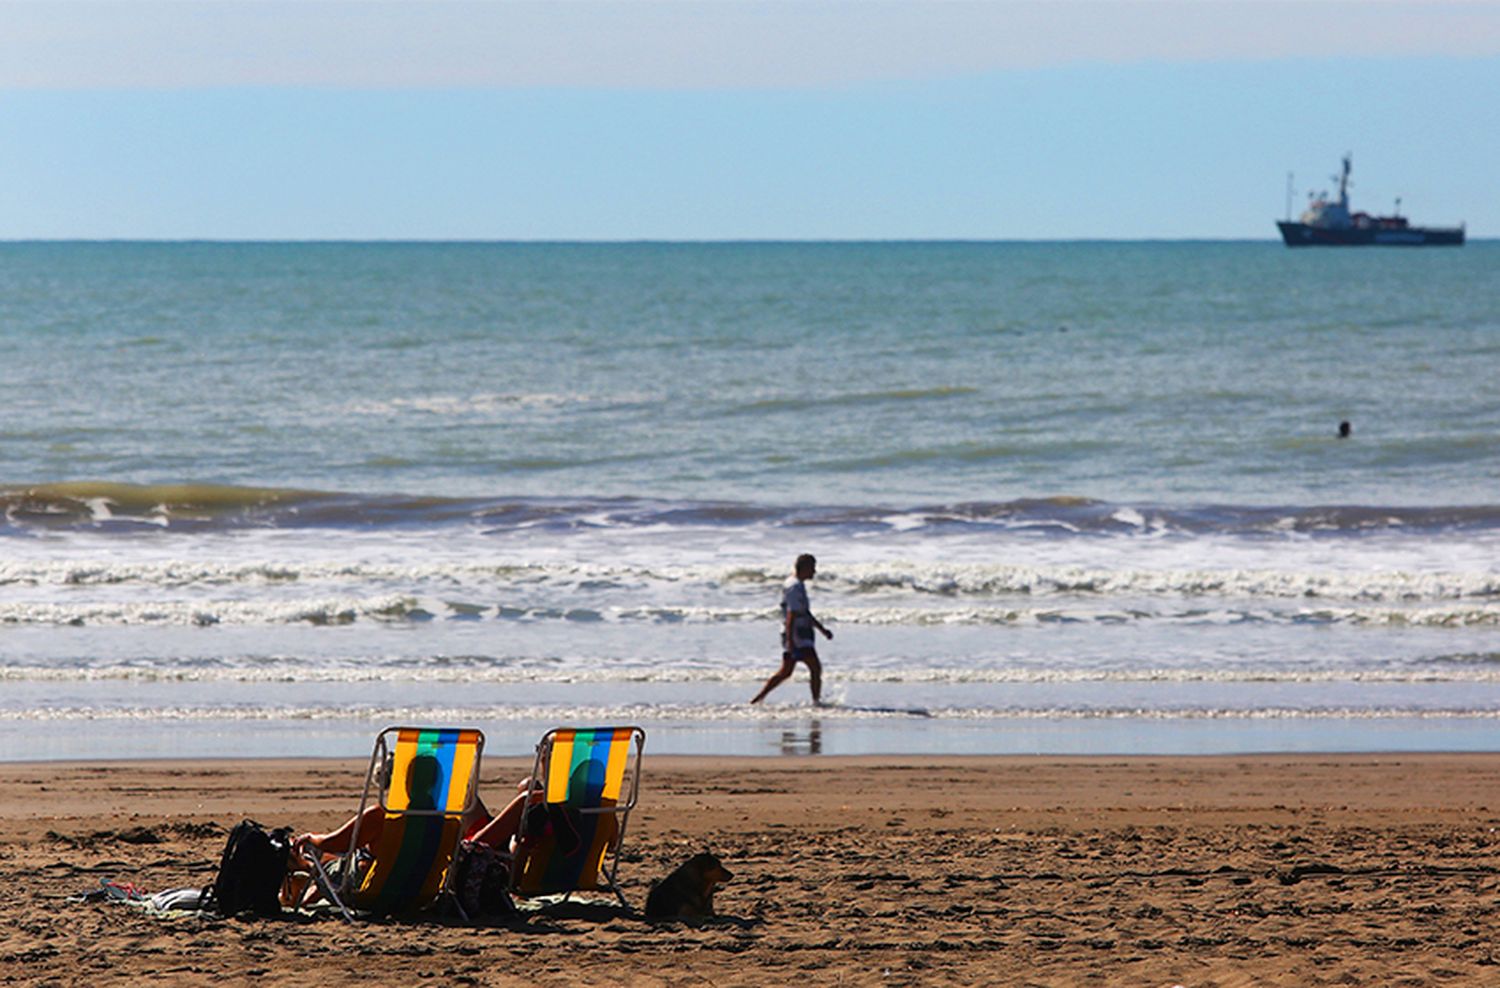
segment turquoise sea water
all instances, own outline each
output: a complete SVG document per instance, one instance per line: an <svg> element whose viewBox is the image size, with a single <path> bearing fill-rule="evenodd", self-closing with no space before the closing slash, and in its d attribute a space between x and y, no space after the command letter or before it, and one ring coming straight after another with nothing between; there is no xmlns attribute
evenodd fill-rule
<svg viewBox="0 0 1500 988"><path fill-rule="evenodd" d="M0 504L0 731L33 757L148 752L357 753L386 721L462 721L519 752L554 722L643 722L655 751L1069 751L1492 748L1500 741L1500 277L1500 245L1481 241L1456 250L1290 251L1272 243L846 244L0 244ZM775 665L777 587L798 551L820 556L813 603L837 635L823 650L835 707L812 710L802 682L783 685L763 711L742 703Z"/></svg>

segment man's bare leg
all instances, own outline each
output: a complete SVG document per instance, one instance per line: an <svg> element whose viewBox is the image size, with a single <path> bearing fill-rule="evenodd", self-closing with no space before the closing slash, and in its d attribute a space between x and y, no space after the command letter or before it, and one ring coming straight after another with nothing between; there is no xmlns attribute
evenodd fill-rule
<svg viewBox="0 0 1500 988"><path fill-rule="evenodd" d="M795 661L789 653L784 655L782 665L778 671L769 678L761 690L749 703L753 704L759 703L772 690L791 676L795 666Z"/></svg>
<svg viewBox="0 0 1500 988"><path fill-rule="evenodd" d="M815 652L811 652L803 660L808 666L810 673L810 685L812 700L815 706L821 706L821 663Z"/></svg>

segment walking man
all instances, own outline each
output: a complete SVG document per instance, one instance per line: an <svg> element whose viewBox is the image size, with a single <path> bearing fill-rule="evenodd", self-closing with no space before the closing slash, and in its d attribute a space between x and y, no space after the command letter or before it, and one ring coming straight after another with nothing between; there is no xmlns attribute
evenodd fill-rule
<svg viewBox="0 0 1500 988"><path fill-rule="evenodd" d="M821 665L815 649L815 630L831 640L832 634L811 612L805 581L813 579L816 571L816 559L810 554L802 554L795 561L794 575L787 580L783 590L781 605L782 617L782 663L780 669L770 677L751 703L758 703L773 689L791 676L798 662L804 662L809 669L811 694L814 705L821 705Z"/></svg>

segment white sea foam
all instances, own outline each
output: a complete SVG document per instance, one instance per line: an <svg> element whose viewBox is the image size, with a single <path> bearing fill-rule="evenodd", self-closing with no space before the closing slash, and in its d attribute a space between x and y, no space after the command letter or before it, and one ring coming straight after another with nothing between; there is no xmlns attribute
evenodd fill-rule
<svg viewBox="0 0 1500 988"><path fill-rule="evenodd" d="M55 667L31 665L0 666L0 683L50 682L227 683L598 684L741 684L762 682L765 670L741 665L667 666L641 663L581 664L470 657L413 663L359 661L348 664L313 664L259 659L219 660L213 665L173 663ZM835 679L844 684L921 685L1053 685L1084 684L1231 685L1500 683L1500 658L1485 662L1378 666L1366 668L1252 665L1226 669L1155 667L1070 668L1023 666L962 667L841 666Z"/></svg>
<svg viewBox="0 0 1500 988"><path fill-rule="evenodd" d="M444 619L617 624L713 624L775 621L776 611L770 607L652 606L523 606L454 601L400 594L380 594L368 597L298 595L292 598L221 599L208 597L63 603L48 601L0 602L0 625L98 626L347 625L358 622L407 623ZM1100 626L1162 622L1182 625L1307 624L1442 628L1481 627L1500 624L1500 603L1459 606L1276 607L1216 608L1174 607L1146 602L1129 609L1080 605L1021 607L930 606L917 608L833 606L818 609L828 623L885 627L1032 627L1053 624L1091 624Z"/></svg>
<svg viewBox="0 0 1500 988"><path fill-rule="evenodd" d="M475 706L435 705L184 706L116 707L51 706L0 711L0 720L28 722L85 721L165 722L374 721L389 723L473 723L496 722L603 723L709 723L774 724L790 716L834 722L855 720L1040 721L1089 721L1112 720L1169 721L1288 720L1500 720L1500 709L1460 707L1438 708L1385 707L1189 707L1167 708L1109 707L1008 707L1002 708L948 707L926 708L776 705L752 707L744 704L628 704Z"/></svg>
<svg viewBox="0 0 1500 988"><path fill-rule="evenodd" d="M85 504L89 509L95 522L110 520L113 516L111 509L112 505L108 498L97 497L85 499Z"/></svg>
<svg viewBox="0 0 1500 988"><path fill-rule="evenodd" d="M429 616L413 598L395 594L361 599L345 597L300 599L291 601L237 600L196 601L164 600L145 602L112 602L65 604L45 602L0 603L0 625L128 625L207 626L222 624L284 624L345 625L360 621L408 621Z"/></svg>
<svg viewBox="0 0 1500 988"><path fill-rule="evenodd" d="M595 401L588 395L546 392L528 393L501 393L489 392L466 395L440 394L382 399L361 399L348 403L342 410L350 414L364 416L385 416L413 412L443 417L487 416L506 411L549 409Z"/></svg>
<svg viewBox="0 0 1500 988"><path fill-rule="evenodd" d="M856 562L827 567L818 577L818 591L826 595L912 595L918 597L1220 597L1405 603L1409 602L1500 599L1500 574L1484 571L1420 571L1340 569L1290 570L1246 568L1205 569L1112 569L1072 565L1052 566ZM111 559L25 559L0 562L0 584L38 587L129 586L180 588L229 585L324 584L352 587L398 584L416 587L435 584L492 589L542 584L562 590L610 585L658 596L665 587L688 587L711 593L720 587L765 588L768 594L786 578L783 569L771 566L682 564L642 565L570 562L526 562L510 559L402 563L308 558L207 562L197 559L119 561Z"/></svg>

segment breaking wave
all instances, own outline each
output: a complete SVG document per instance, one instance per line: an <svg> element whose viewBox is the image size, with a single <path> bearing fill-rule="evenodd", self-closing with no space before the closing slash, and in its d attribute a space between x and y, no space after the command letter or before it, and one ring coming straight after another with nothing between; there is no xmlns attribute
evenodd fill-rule
<svg viewBox="0 0 1500 988"><path fill-rule="evenodd" d="M436 621L481 621L637 624L707 624L775 621L777 612L771 607L659 606L533 606L449 601L396 594L363 598L311 596L288 600L166 600L63 603L51 602L0 602L0 626L147 626L286 625L341 626L365 622L408 625ZM964 626L1024 627L1055 624L1089 624L1101 626L1166 622L1181 625L1338 625L1425 628L1486 627L1500 625L1500 603L1465 606L1420 606L1174 607L1145 603L1131 608L1072 606L1003 607L820 607L819 614L831 624L907 627Z"/></svg>
<svg viewBox="0 0 1500 988"><path fill-rule="evenodd" d="M1500 601L1500 573L1476 571L1428 572L1397 570L1282 570L1266 568L1178 568L1113 570L1099 567L895 562L832 564L818 574L819 594L844 595L845 599L907 597L938 605L945 599L1047 597L1122 599L1170 597L1354 602L1361 605ZM500 562L393 564L307 560L220 562L186 559L126 562L104 559L64 559L0 561L0 587L72 588L81 587L139 587L145 589L284 588L315 593L318 587L402 586L420 594L436 587L489 594L538 585L557 591L645 590L654 598L683 595L683 588L708 592L725 588L767 594L785 580L784 570L773 566L641 565Z"/></svg>
<svg viewBox="0 0 1500 988"><path fill-rule="evenodd" d="M1125 504L1072 496L905 506L877 505L784 506L727 501L679 501L638 498L454 497L408 494L372 494L199 484L146 485L106 481L76 481L0 487L0 536L61 529L128 532L151 528L192 532L261 528L402 529L461 525L496 531L537 527L560 531L574 529L759 525L783 528L821 527L854 531L1028 531L1064 536L1198 536L1216 534L1265 537L1354 536L1393 531L1418 533L1500 531L1500 505L1436 506L1323 505L1289 506ZM912 398L942 397L942 392L912 392Z"/></svg>

